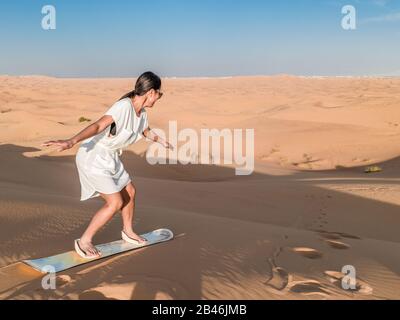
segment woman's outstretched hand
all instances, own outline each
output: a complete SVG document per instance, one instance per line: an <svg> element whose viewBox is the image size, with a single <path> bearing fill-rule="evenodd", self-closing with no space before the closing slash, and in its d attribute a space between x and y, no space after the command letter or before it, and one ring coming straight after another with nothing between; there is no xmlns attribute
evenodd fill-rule
<svg viewBox="0 0 400 320"><path fill-rule="evenodd" d="M73 141L69 139L70 140L64 140L50 141L46 142L41 145L43 147L55 146L60 147L56 150L60 152L73 148L72 147L75 145Z"/></svg>

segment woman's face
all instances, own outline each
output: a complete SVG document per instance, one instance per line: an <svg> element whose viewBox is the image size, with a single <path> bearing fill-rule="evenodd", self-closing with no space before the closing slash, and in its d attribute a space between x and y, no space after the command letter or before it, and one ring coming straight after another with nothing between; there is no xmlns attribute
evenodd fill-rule
<svg viewBox="0 0 400 320"><path fill-rule="evenodd" d="M146 93L146 102L145 104L147 108L152 108L155 104L163 95L164 94L160 91L162 90L157 90L151 89L150 91Z"/></svg>

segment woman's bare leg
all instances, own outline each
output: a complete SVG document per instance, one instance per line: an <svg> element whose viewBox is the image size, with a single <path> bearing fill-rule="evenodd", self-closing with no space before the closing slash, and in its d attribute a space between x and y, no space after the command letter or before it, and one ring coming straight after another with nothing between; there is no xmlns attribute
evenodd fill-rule
<svg viewBox="0 0 400 320"><path fill-rule="evenodd" d="M147 240L137 235L133 230L133 225L132 227L134 216L135 210L135 206L136 190L132 183L129 183L121 192L124 201L123 206L121 210L122 211L123 229L127 236L142 243Z"/></svg>
<svg viewBox="0 0 400 320"><path fill-rule="evenodd" d="M124 202L121 193L117 193L109 195L100 194L105 201L105 205L97 212L91 221L88 227L82 236L79 242L81 248L91 256L98 256L99 252L92 243L92 240L94 236L106 223L110 221L115 214L122 208Z"/></svg>

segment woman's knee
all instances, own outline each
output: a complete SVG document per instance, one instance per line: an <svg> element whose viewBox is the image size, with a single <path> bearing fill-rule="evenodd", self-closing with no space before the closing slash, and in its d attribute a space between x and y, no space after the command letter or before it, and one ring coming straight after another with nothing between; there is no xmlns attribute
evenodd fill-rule
<svg viewBox="0 0 400 320"><path fill-rule="evenodd" d="M108 199L107 200L107 206L113 209L114 212L121 210L124 204L123 198L122 198L120 194L115 194L117 195L114 195Z"/></svg>
<svg viewBox="0 0 400 320"><path fill-rule="evenodd" d="M113 208L113 210L116 212L122 209L124 205L124 201L121 199L119 199L114 201L109 205Z"/></svg>
<svg viewBox="0 0 400 320"><path fill-rule="evenodd" d="M134 203L136 194L136 190L132 183L130 183L123 189L122 193L124 202L124 206L128 205L130 203Z"/></svg>

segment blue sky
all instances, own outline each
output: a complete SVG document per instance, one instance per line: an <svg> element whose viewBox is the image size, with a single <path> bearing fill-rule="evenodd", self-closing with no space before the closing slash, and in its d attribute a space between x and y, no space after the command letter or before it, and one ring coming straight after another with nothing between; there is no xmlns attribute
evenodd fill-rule
<svg viewBox="0 0 400 320"><path fill-rule="evenodd" d="M151 70L163 76L214 76L286 74L303 75L400 75L400 0L282 0L276 1L258 0L85 0L1 0L0 5L0 74L20 75L37 74L65 77L134 77L147 70ZM349 4L357 8L357 30L346 31L341 28L342 7ZM55 5L57 16L57 30L46 31L41 28L42 15L41 10L44 5Z"/></svg>

